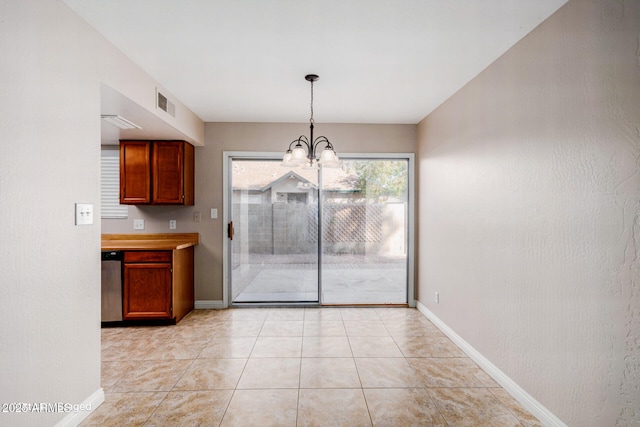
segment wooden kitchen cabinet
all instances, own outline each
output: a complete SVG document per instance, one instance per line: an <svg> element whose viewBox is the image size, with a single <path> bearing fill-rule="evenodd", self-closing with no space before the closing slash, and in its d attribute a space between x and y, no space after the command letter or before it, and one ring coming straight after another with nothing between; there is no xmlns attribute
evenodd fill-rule
<svg viewBox="0 0 640 427"><path fill-rule="evenodd" d="M194 205L194 147L185 141L120 141L120 204L186 205Z"/></svg>
<svg viewBox="0 0 640 427"><path fill-rule="evenodd" d="M148 141L123 141L120 145L120 204L147 204L151 203L151 143Z"/></svg>
<svg viewBox="0 0 640 427"><path fill-rule="evenodd" d="M157 251L125 251L124 255L123 274L124 278L123 289L123 320L134 320L172 319L177 322L193 309L194 301L193 282L194 250L192 246L184 249Z"/></svg>

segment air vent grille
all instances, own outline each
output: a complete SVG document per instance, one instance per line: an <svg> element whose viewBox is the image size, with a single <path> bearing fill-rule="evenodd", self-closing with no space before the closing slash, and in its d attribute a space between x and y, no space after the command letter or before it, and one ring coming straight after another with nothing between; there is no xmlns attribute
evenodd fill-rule
<svg viewBox="0 0 640 427"><path fill-rule="evenodd" d="M172 116L175 117L175 105L164 95L161 92L157 91L157 107L166 112Z"/></svg>

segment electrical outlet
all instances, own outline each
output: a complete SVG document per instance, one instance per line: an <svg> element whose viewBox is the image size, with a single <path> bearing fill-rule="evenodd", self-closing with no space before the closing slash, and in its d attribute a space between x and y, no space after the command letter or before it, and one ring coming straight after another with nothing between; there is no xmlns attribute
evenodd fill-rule
<svg viewBox="0 0 640 427"><path fill-rule="evenodd" d="M439 292L435 292L435 303L438 304L439 304Z"/></svg>
<svg viewBox="0 0 640 427"><path fill-rule="evenodd" d="M174 230L176 229L176 220L170 220L169 223L169 229Z"/></svg>
<svg viewBox="0 0 640 427"><path fill-rule="evenodd" d="M218 209L212 207L210 217L213 219L217 219L218 217Z"/></svg>
<svg viewBox="0 0 640 427"><path fill-rule="evenodd" d="M133 228L136 230L143 230L144 228L144 220L142 219L135 219L133 222Z"/></svg>
<svg viewBox="0 0 640 427"><path fill-rule="evenodd" d="M194 222L200 222L201 220L201 213L199 212L195 212L194 215Z"/></svg>

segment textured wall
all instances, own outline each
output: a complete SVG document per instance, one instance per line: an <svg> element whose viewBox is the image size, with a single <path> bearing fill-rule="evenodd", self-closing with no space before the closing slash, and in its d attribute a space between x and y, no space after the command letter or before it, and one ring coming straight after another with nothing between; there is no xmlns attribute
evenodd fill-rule
<svg viewBox="0 0 640 427"><path fill-rule="evenodd" d="M640 1L572 0L418 125L420 290L420 302L569 426L640 425L640 275L637 250L640 246ZM434 291L440 292L440 305L433 302Z"/></svg>

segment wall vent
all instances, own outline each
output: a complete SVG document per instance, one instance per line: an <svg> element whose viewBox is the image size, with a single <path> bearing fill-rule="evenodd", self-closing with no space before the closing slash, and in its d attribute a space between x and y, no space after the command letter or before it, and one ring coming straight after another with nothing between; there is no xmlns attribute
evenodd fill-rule
<svg viewBox="0 0 640 427"><path fill-rule="evenodd" d="M158 91L157 92L157 107L166 112L172 116L175 117L175 106L172 102L168 100L168 98Z"/></svg>

